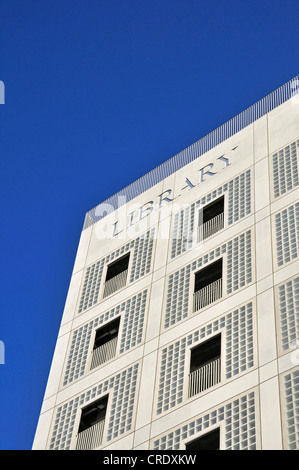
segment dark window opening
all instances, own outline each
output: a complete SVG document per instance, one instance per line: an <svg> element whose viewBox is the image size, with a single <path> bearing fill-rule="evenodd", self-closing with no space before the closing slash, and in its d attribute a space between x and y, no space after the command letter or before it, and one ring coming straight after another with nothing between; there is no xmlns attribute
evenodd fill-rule
<svg viewBox="0 0 299 470"><path fill-rule="evenodd" d="M108 267L106 277L106 282L128 269L130 254L131 253L126 254L126 255L110 264Z"/></svg>
<svg viewBox="0 0 299 470"><path fill-rule="evenodd" d="M195 274L195 281L194 292L196 292L200 290L218 280L222 278L222 258L209 265L205 268L199 271Z"/></svg>
<svg viewBox="0 0 299 470"><path fill-rule="evenodd" d="M130 253L129 253L115 261L108 266L106 277L104 290L103 297L104 298L121 289L125 286L127 281L128 267L129 263Z"/></svg>
<svg viewBox="0 0 299 470"><path fill-rule="evenodd" d="M224 212L224 195L216 200L209 204L204 207L203 208L203 223L205 223Z"/></svg>
<svg viewBox="0 0 299 470"><path fill-rule="evenodd" d="M98 330L97 330L95 339L94 348L95 349L107 343L118 336L119 327L120 321L120 317L118 317L118 318L104 326Z"/></svg>
<svg viewBox="0 0 299 470"><path fill-rule="evenodd" d="M189 381L189 385L188 394L189 398L200 393L217 384L221 381L221 334L219 334L209 340L208 340L191 350Z"/></svg>
<svg viewBox="0 0 299 470"><path fill-rule="evenodd" d="M118 318L99 329L96 333L94 345L91 362L90 369L94 369L100 365L105 363L114 358L116 354L118 336L120 320L120 316Z"/></svg>
<svg viewBox="0 0 299 470"><path fill-rule="evenodd" d="M199 217L199 230L198 234L199 238L199 241L208 238L219 231L223 229L224 225L224 195L216 200L202 208Z"/></svg>
<svg viewBox="0 0 299 470"><path fill-rule="evenodd" d="M100 399L88 406L82 409L82 411L79 429L79 433L86 430L86 429L90 428L101 421L105 420L108 398L108 394L106 396Z"/></svg>
<svg viewBox="0 0 299 470"><path fill-rule="evenodd" d="M218 428L186 444L186 450L220 450L220 429Z"/></svg>
<svg viewBox="0 0 299 470"><path fill-rule="evenodd" d="M221 334L219 334L199 345L191 350L190 373L217 359L221 356Z"/></svg>
<svg viewBox="0 0 299 470"><path fill-rule="evenodd" d="M195 275L195 279L193 301L193 312L196 312L219 299L222 297L222 258L209 265L205 268L199 271Z"/></svg>

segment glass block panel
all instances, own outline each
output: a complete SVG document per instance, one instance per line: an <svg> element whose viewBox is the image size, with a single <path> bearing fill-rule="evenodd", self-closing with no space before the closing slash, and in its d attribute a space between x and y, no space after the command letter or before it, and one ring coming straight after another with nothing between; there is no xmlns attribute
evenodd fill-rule
<svg viewBox="0 0 299 470"><path fill-rule="evenodd" d="M279 267L290 261L295 259L298 255L299 245L299 202L298 202L284 209L275 215L276 246L277 263Z"/></svg>
<svg viewBox="0 0 299 470"><path fill-rule="evenodd" d="M144 290L109 310L83 326L75 330L72 335L69 353L67 359L63 382L64 386L83 376L86 371L90 342L94 331L101 326L109 322L114 318L122 316L122 327L119 333L119 354L123 354L135 346L142 342L144 327L144 323L148 291Z"/></svg>
<svg viewBox="0 0 299 470"><path fill-rule="evenodd" d="M211 427L215 428L215 424L221 425L220 432L226 434L224 439L225 445L224 450L257 450L256 409L257 397L254 390L225 404L206 413L199 415L183 425L176 428L154 440L152 447L153 450L180 450L181 442L190 439L191 440L195 433L208 432Z"/></svg>
<svg viewBox="0 0 299 470"><path fill-rule="evenodd" d="M226 294L230 294L252 282L253 278L252 247L252 232L249 230L222 245L216 248L188 265L169 275L167 282L166 301L164 319L164 329L168 328L180 321L188 317L191 276L193 276L195 271L216 260L225 254L227 258L227 273ZM226 295L224 291L222 295Z"/></svg>
<svg viewBox="0 0 299 470"><path fill-rule="evenodd" d="M298 152L299 140L295 141L281 150L272 155L272 161L273 183L273 193L275 198L279 197L298 186L299 182L298 171Z"/></svg>
<svg viewBox="0 0 299 470"><path fill-rule="evenodd" d="M299 277L296 277L277 287L278 295L278 305L280 325L280 338L282 351L286 351L296 346L297 340L299 343Z"/></svg>
<svg viewBox="0 0 299 470"><path fill-rule="evenodd" d="M159 377L157 403L156 413L159 415L177 405L183 402L183 389L185 382L185 365L187 350L201 341L205 341L214 334L218 332L222 332L222 340L225 345L225 356L221 359L224 372L224 380L230 379L254 366L254 340L253 317L253 306L251 302L234 310L203 326L199 329L162 349L161 356L161 365L159 373Z"/></svg>
<svg viewBox="0 0 299 470"><path fill-rule="evenodd" d="M285 375L284 380L285 406L286 430L288 445L288 450L299 450L299 370L295 370Z"/></svg>
<svg viewBox="0 0 299 470"><path fill-rule="evenodd" d="M78 310L78 315L99 302L99 294L102 281L103 283L102 277L103 271L105 266L130 251L132 251L132 261L131 274L129 282L133 282L150 272L153 252L154 234L155 229L151 229L144 234L128 243L90 266L87 267L85 271L85 275L82 287Z"/></svg>
<svg viewBox="0 0 299 470"><path fill-rule="evenodd" d="M107 424L106 443L118 437L132 429L132 419L135 408L136 401L135 397L137 392L136 388L139 366L138 362L127 369L104 381L57 408L54 420L54 424L49 446L49 450L69 450L73 436L77 434L78 429L75 429L75 422L79 408L83 407L90 403L98 397L108 393L109 395L109 402L111 405L110 414L106 416Z"/></svg>
<svg viewBox="0 0 299 470"><path fill-rule="evenodd" d="M81 296L79 304L78 313L80 313L96 304L98 301L99 292L100 288L103 270L104 264L104 260L101 260L86 268L85 276L81 292Z"/></svg>
<svg viewBox="0 0 299 470"><path fill-rule="evenodd" d="M183 209L178 213L174 215L174 224L172 241L171 258L173 258L188 250L192 248L192 240L194 229L194 224L195 204L193 204Z"/></svg>
<svg viewBox="0 0 299 470"><path fill-rule="evenodd" d="M132 263L131 271L130 282L133 282L137 280L141 277L149 273L151 268L151 264L153 251L154 237L154 229L151 229L143 236L138 237L134 242L133 258Z"/></svg>
<svg viewBox="0 0 299 470"><path fill-rule="evenodd" d="M195 220L195 211L210 203L214 200L227 193L228 202L227 206L228 208L226 216L228 226L235 223L251 213L251 174L251 170L249 169L223 185L219 187L189 206L183 209L174 216L174 223L172 236L171 257L172 259L187 251L192 248L192 244Z"/></svg>

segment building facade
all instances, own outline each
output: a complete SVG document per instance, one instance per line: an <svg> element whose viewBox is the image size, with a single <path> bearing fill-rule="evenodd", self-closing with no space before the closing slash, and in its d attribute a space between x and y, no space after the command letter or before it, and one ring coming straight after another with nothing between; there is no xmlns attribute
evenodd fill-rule
<svg viewBox="0 0 299 470"><path fill-rule="evenodd" d="M299 107L298 82L296 78L86 214L34 442L33 449L178 450L191 449L252 450L269 449L299 449Z"/></svg>

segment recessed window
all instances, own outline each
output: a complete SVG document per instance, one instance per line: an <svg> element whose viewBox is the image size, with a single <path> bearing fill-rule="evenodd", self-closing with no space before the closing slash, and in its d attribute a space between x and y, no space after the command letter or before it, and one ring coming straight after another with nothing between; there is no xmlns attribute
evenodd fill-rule
<svg viewBox="0 0 299 470"><path fill-rule="evenodd" d="M203 269L195 273L194 294L193 307L193 311L196 312L201 309L219 299L222 295L222 276L223 264L222 258L209 265Z"/></svg>
<svg viewBox="0 0 299 470"><path fill-rule="evenodd" d="M189 381L189 387L188 394L189 398L200 393L213 386L219 383L221 378L221 334L219 334L199 345L191 350Z"/></svg>
<svg viewBox="0 0 299 470"><path fill-rule="evenodd" d="M218 428L186 444L186 450L220 450L220 429Z"/></svg>
<svg viewBox="0 0 299 470"><path fill-rule="evenodd" d="M110 295L118 290L122 288L126 285L127 278L130 253L129 253L115 261L108 266L107 271L105 282L104 292L103 296L104 298Z"/></svg>
<svg viewBox="0 0 299 470"><path fill-rule="evenodd" d="M198 239L198 241L202 241L208 238L224 228L224 195L216 200L202 208L199 214Z"/></svg>
<svg viewBox="0 0 299 470"><path fill-rule="evenodd" d="M96 331L94 346L92 354L91 369L95 368L104 363L115 357L118 337L119 328L120 320L120 316L118 318L104 326Z"/></svg>
<svg viewBox="0 0 299 470"><path fill-rule="evenodd" d="M108 399L108 394L102 398L82 409L81 417L78 434L76 448L78 450L90 450L95 448L101 445L102 441L107 407Z"/></svg>

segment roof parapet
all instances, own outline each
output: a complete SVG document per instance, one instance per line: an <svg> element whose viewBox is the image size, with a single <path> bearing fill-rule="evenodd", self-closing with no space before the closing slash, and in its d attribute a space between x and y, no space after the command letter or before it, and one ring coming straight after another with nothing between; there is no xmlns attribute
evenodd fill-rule
<svg viewBox="0 0 299 470"><path fill-rule="evenodd" d="M120 191L104 201L86 213L83 230L92 225L103 218L108 214L122 206L188 164L240 131L285 102L299 94L299 74L297 76L268 95L227 122L193 144L149 172Z"/></svg>

